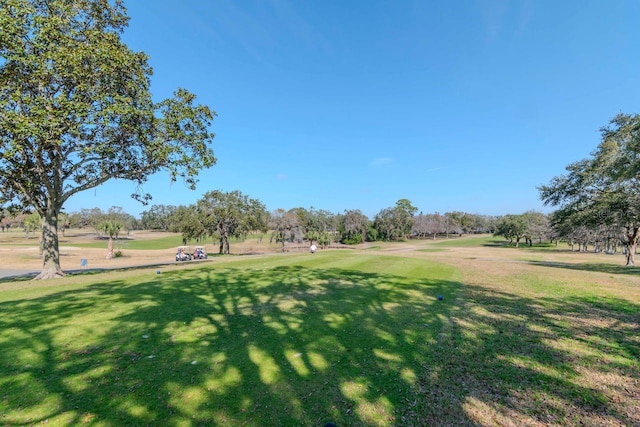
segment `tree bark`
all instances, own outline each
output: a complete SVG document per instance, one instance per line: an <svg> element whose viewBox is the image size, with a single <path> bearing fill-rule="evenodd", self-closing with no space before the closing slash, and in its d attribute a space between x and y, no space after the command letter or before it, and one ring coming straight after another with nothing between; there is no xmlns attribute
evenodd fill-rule
<svg viewBox="0 0 640 427"><path fill-rule="evenodd" d="M640 227L628 227L626 233L627 241L625 241L626 253L626 266L635 266L635 255L640 234Z"/></svg>
<svg viewBox="0 0 640 427"><path fill-rule="evenodd" d="M108 245L107 250L106 259L113 259L114 257L113 239L112 236L109 236Z"/></svg>
<svg viewBox="0 0 640 427"><path fill-rule="evenodd" d="M62 277L65 275L60 266L59 247L59 243L57 231L57 212L47 212L44 216L42 222L42 246L43 268L42 272L35 277L36 280L55 278Z"/></svg>

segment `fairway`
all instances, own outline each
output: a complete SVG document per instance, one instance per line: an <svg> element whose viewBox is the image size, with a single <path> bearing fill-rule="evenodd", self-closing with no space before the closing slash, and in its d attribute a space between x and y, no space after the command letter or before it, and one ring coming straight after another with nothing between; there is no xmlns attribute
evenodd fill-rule
<svg viewBox="0 0 640 427"><path fill-rule="evenodd" d="M217 258L204 264L186 264L70 276L56 281L2 281L0 290L0 425L121 425L321 426L330 421L339 426L510 425L579 425L612 426L639 425L640 373L640 276L636 269L622 268L620 256L572 253L560 249L520 250L504 247L487 237L463 238L447 243L420 241L392 244L376 243L376 250L332 250L309 253Z"/></svg>

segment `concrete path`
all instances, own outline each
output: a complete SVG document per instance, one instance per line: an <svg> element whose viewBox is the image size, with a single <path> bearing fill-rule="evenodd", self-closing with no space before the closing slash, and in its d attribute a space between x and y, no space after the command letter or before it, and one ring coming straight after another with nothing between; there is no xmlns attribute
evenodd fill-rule
<svg viewBox="0 0 640 427"><path fill-rule="evenodd" d="M150 268L172 265L210 262L212 262L213 258L206 258L208 259L184 261L180 262L172 261L167 261L154 263L138 264L126 266L109 267L101 268L86 268L66 270L63 271L69 275L81 273L114 270L122 270ZM5 279L25 277L27 278L31 277L32 278L39 274L41 270L2 269L0 270L0 280Z"/></svg>
<svg viewBox="0 0 640 427"><path fill-rule="evenodd" d="M40 271L29 270L9 269L0 269L0 279L8 278L13 277L35 277Z"/></svg>

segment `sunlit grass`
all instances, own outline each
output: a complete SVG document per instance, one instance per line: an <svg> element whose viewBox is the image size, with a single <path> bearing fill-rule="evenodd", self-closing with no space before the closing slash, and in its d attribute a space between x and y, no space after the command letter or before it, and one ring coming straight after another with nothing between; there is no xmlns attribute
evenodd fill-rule
<svg viewBox="0 0 640 427"><path fill-rule="evenodd" d="M600 264L585 268L572 265L521 261L505 263L494 260L457 260L456 267L429 258L447 255L449 251L405 253L325 251L313 254L220 258L210 263L67 277L56 281L0 283L0 424L97 425L134 425L317 426L332 421L341 426L448 425L632 425L640 423L636 408L640 354L637 277ZM467 240L467 246L482 247L487 236Z"/></svg>
<svg viewBox="0 0 640 427"><path fill-rule="evenodd" d="M456 294L458 283L450 281L455 269L423 261L399 260L334 252L314 255L266 258L210 267L153 273L113 275L107 282L91 276L96 282L82 286L72 278L61 280L38 296L32 289L28 299L21 299L14 291L3 295L0 341L2 396L14 396L0 401L1 423L33 423L71 417L73 423L82 423L82 417L113 425L170 422L177 423L190 419L207 422L224 419L232 425L260 420L262 425L314 425L330 418L344 423L375 419L377 413L391 414L404 395L413 393L406 379L426 361L425 356L413 352L425 342L433 341L437 328L423 328L434 314L446 309L434 298L437 293ZM377 397L370 402L351 402L355 397L343 396L343 388L354 380L365 381ZM417 294L422 299L408 303Z"/></svg>
<svg viewBox="0 0 640 427"><path fill-rule="evenodd" d="M181 235L175 234L158 238L137 240L125 237L114 240L114 247L119 249L144 250L170 249L182 245L182 240ZM106 248L106 240L96 238L95 241L89 242L73 242L72 245L76 247L87 248Z"/></svg>
<svg viewBox="0 0 640 427"><path fill-rule="evenodd" d="M485 245L490 246L502 245L505 241L500 238L491 236L493 235L481 234L483 235L467 235L463 237L459 237L458 235L452 235L448 238L440 236L435 240L427 239L421 241L439 248L458 247L481 246Z"/></svg>

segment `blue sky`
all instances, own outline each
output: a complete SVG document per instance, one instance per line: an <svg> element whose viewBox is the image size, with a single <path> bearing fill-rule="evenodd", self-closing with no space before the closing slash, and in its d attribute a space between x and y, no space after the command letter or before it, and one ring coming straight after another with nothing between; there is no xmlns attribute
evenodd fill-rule
<svg viewBox="0 0 640 427"><path fill-rule="evenodd" d="M370 217L404 197L425 213L456 211L496 215L534 210L549 212L539 201L536 187L563 173L568 164L589 156L600 141L599 129L618 113L640 113L640 0L594 1L496 1L224 0L127 0L131 22L123 37L131 49L148 53L153 70L152 93L157 100L169 97L177 87L186 87L219 114L212 127L216 134L213 146L219 164L201 174L197 191L189 191L181 182L171 184L166 174L153 175L144 188L153 195L152 204L191 205L209 190L240 191L263 202L269 210L302 206L342 213L346 209L359 209ZM67 213L82 208L120 206L137 217L146 208L128 197L136 189L132 182L112 182L73 197L65 206Z"/></svg>

